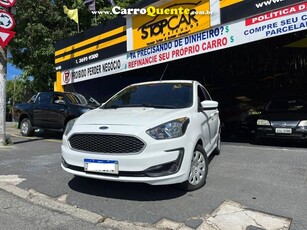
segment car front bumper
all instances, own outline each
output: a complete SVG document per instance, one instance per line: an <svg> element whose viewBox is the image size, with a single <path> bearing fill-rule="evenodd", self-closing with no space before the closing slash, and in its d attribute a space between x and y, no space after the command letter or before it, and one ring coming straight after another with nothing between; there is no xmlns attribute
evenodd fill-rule
<svg viewBox="0 0 307 230"><path fill-rule="evenodd" d="M271 127L267 126L265 127L257 127L257 137L263 139L278 139L291 140L302 141L307 140L307 129L303 128L293 128L291 129L291 133L277 133L275 129L279 127Z"/></svg>
<svg viewBox="0 0 307 230"><path fill-rule="evenodd" d="M72 149L67 141L67 137L63 137L63 143L61 147L62 153L62 160L61 167L67 172L79 176L97 179L124 182L134 182L147 183L153 185L175 184L187 181L190 170L190 166L195 144L190 140L186 134L183 137L165 140L155 140L148 136L142 139L146 144L145 148L140 153L134 154L117 153L109 154L79 151ZM114 161L118 162L118 174L113 174L102 172L91 172L85 171L85 159L89 159L105 161Z"/></svg>

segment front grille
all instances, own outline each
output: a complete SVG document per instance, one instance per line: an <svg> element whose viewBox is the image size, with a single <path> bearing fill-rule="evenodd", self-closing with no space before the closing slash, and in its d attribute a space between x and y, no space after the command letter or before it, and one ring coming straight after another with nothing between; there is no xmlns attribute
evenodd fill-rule
<svg viewBox="0 0 307 230"><path fill-rule="evenodd" d="M285 128L294 128L298 125L298 121L271 121L272 126L276 128L276 127Z"/></svg>
<svg viewBox="0 0 307 230"><path fill-rule="evenodd" d="M144 142L135 137L131 136L116 135L94 134L76 134L69 137L69 142L72 149L84 151L88 152L109 153L138 153L142 151L145 145Z"/></svg>

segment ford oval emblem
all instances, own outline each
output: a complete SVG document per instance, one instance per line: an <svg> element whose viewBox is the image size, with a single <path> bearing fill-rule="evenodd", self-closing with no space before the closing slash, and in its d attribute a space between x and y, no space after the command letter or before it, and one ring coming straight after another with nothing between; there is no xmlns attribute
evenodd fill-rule
<svg viewBox="0 0 307 230"><path fill-rule="evenodd" d="M109 128L106 126L102 126L98 128L101 130L105 130Z"/></svg>

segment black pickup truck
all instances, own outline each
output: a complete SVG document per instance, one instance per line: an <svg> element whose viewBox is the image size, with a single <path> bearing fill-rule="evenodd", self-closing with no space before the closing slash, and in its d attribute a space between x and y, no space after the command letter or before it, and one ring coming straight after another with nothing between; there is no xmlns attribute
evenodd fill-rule
<svg viewBox="0 0 307 230"><path fill-rule="evenodd" d="M34 134L35 129L39 129L56 130L64 131L66 125L68 121L77 117L89 110L99 106L98 102L92 98L88 101L83 95L79 94L70 92L40 92L35 95L26 103L17 104L14 108L14 112L13 114L14 118L17 122L23 136L30 136Z"/></svg>

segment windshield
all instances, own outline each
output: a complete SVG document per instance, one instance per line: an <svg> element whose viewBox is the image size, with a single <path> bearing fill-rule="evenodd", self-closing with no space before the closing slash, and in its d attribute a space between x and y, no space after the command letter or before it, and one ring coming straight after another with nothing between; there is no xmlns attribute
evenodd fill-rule
<svg viewBox="0 0 307 230"><path fill-rule="evenodd" d="M281 100L275 100L270 102L265 110L270 111L307 111L307 103L306 101L297 99L287 100L279 99Z"/></svg>
<svg viewBox="0 0 307 230"><path fill-rule="evenodd" d="M28 102L29 103L34 103L36 99L37 95L36 93L35 96L34 94Z"/></svg>
<svg viewBox="0 0 307 230"><path fill-rule="evenodd" d="M163 83L159 84L153 84L137 85L126 88L125 90L116 95L108 102L102 107L104 108L130 107L146 107L169 108L182 108L191 107L193 100L193 95L192 91L193 89L192 84L186 83Z"/></svg>

